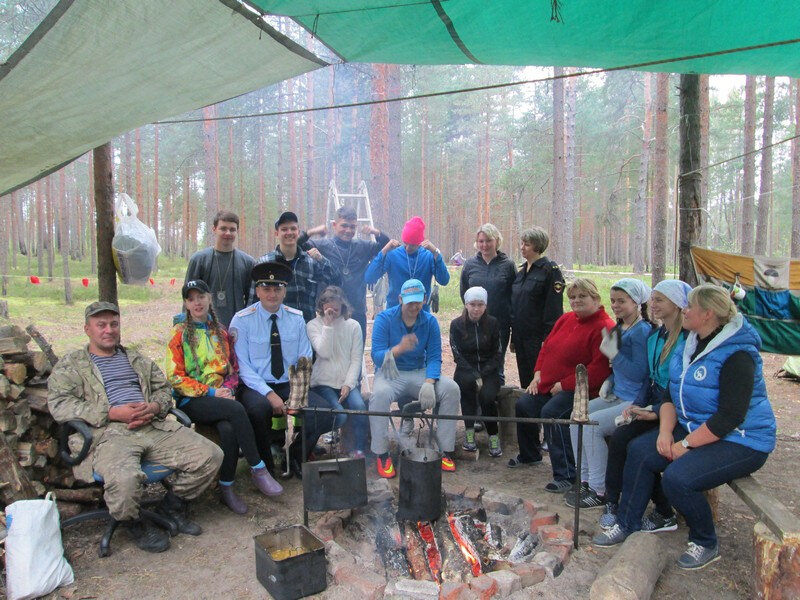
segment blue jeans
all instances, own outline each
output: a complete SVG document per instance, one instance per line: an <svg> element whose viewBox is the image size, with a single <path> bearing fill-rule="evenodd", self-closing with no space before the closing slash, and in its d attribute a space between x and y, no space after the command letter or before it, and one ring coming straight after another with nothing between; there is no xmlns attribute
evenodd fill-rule
<svg viewBox="0 0 800 600"><path fill-rule="evenodd" d="M313 386L310 390L317 394L325 400L326 406L332 409L344 408L350 410L366 410L366 405L360 392L357 388L352 389L344 401L340 403L339 399L341 390L326 386ZM349 417L353 427L355 445L355 449L364 453L366 445L366 435L369 424L368 416L364 415L355 415L337 414L334 421L333 428L340 428Z"/></svg>
<svg viewBox="0 0 800 600"><path fill-rule="evenodd" d="M546 394L524 394L517 399L515 406L516 417L543 418L569 418L573 407L574 391L563 391L554 395ZM554 480L575 480L575 462L571 445L569 427L565 425L544 425L544 436L550 455ZM517 433L520 457L524 463L540 459L539 425L517 423Z"/></svg>
<svg viewBox="0 0 800 600"><path fill-rule="evenodd" d="M622 497L618 513L618 522L629 533L641 529L641 520L651 495L656 475L662 473L662 488L671 504L684 516L689 527L689 541L710 549L718 544L711 510L702 492L755 472L766 462L768 454L737 443L722 440L690 450L683 457L671 462L658 453L655 445L660 430L655 429L638 437L630 443L624 469ZM675 440L681 440L689 434L678 424L672 434Z"/></svg>

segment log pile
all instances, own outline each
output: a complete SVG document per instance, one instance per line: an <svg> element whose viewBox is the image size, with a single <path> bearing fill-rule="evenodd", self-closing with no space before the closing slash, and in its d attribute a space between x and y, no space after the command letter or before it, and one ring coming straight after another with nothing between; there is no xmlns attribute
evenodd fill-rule
<svg viewBox="0 0 800 600"><path fill-rule="evenodd" d="M48 491L54 491L63 517L79 513L82 503L96 502L99 498L99 488L72 489L75 482L71 467L63 464L59 457L58 427L47 408L47 378L57 359L50 346L32 324L25 330L10 324L0 324L0 428L3 432L0 436L0 503L6 505L17 500L42 496ZM32 340L38 347L35 351L28 347Z"/></svg>

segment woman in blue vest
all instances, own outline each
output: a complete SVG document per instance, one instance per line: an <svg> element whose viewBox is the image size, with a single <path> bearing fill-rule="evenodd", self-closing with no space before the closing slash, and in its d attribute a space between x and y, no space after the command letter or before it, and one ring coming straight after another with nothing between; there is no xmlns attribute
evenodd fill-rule
<svg viewBox="0 0 800 600"><path fill-rule="evenodd" d="M761 341L758 335L737 311L727 290L711 284L704 284L691 291L684 315L684 328L690 332L682 346L677 349L670 363L670 382L660 410L660 427L631 441L624 472L622 496L616 524L610 529L596 536L593 541L598 546L612 546L622 542L631 533L638 530L658 473L662 473L662 488L672 505L685 516L689 531L688 547L678 560L678 566L684 569L701 569L719 558L719 549L711 510L702 492L752 473L762 467L775 445L776 423L767 395L759 352Z"/></svg>

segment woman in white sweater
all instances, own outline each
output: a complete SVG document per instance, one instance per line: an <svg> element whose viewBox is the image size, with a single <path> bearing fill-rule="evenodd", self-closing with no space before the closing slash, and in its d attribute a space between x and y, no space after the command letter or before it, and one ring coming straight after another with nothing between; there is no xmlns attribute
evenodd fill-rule
<svg viewBox="0 0 800 600"><path fill-rule="evenodd" d="M332 409L343 407L350 410L366 410L358 385L363 355L363 341L360 324L350 317L350 308L346 300L342 288L329 285L317 299L317 317L307 323L307 332L316 356L311 375L311 390L315 392L327 400ZM363 457L365 448L368 418L364 415L351 415L355 440L354 457ZM336 416L334 427L341 427L349 415L340 414Z"/></svg>

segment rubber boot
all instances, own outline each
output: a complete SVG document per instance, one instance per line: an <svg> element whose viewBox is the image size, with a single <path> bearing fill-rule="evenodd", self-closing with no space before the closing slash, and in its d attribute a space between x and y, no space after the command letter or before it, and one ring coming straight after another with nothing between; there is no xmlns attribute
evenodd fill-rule
<svg viewBox="0 0 800 600"><path fill-rule="evenodd" d="M159 505L157 506L156 511L163 515L168 517L174 521L180 533L196 536L202 534L202 528L188 518L188 502L180 498L170 490L164 497Z"/></svg>
<svg viewBox="0 0 800 600"><path fill-rule="evenodd" d="M220 485L220 500L233 512L237 514L245 514L248 509L247 504L239 497L235 493L232 485L226 485L224 486Z"/></svg>
<svg viewBox="0 0 800 600"><path fill-rule="evenodd" d="M263 494L267 496L276 496L282 494L283 490L282 486L273 478L265 467L256 469L252 469L251 477L254 484L259 490Z"/></svg>

